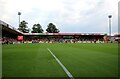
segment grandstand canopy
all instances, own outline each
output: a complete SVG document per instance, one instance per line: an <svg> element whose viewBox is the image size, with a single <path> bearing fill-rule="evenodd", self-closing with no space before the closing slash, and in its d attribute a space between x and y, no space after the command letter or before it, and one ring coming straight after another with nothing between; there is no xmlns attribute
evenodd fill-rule
<svg viewBox="0 0 120 79"><path fill-rule="evenodd" d="M106 34L94 33L22 33L25 35L55 35L53 36L58 35L62 35L60 36L64 35L73 36L86 35L93 35L97 36L104 35Z"/></svg>
<svg viewBox="0 0 120 79"><path fill-rule="evenodd" d="M0 27L2 27L2 33L4 34L5 33L9 33L7 34L11 33L17 35L24 35L22 33L15 28L4 22L0 20Z"/></svg>

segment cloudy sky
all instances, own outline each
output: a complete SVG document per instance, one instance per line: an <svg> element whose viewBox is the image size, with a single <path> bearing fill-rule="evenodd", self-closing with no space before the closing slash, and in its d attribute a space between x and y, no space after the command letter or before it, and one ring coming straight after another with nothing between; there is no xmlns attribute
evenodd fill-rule
<svg viewBox="0 0 120 79"><path fill-rule="evenodd" d="M118 31L118 4L119 0L0 0L0 20L1 20L7 23L16 28L18 28L18 22L19 24L18 17L18 12L21 12L21 20L26 20L24 21L28 22L28 27L31 28L32 28L33 24L38 23L40 23L45 33L46 31L47 25L50 23L52 23L56 25L59 30L60 28L60 32L72 32L77 33L75 32L84 33L108 33L108 15L112 15L112 33L117 33Z"/></svg>

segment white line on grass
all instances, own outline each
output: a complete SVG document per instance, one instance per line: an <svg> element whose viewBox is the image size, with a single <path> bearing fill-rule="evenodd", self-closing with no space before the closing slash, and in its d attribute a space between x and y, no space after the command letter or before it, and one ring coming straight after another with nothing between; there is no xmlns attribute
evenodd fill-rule
<svg viewBox="0 0 120 79"><path fill-rule="evenodd" d="M63 69L70 79L74 79L74 77L72 75L66 68L60 61L51 51L49 48L47 48L48 50L56 60Z"/></svg>

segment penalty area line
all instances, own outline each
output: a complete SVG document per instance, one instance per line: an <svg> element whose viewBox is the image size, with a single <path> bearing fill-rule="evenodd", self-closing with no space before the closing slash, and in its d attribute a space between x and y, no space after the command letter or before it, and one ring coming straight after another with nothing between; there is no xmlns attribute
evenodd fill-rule
<svg viewBox="0 0 120 79"><path fill-rule="evenodd" d="M55 59L63 69L70 79L74 79L74 77L72 75L67 69L60 61L52 52L48 47L47 49Z"/></svg>

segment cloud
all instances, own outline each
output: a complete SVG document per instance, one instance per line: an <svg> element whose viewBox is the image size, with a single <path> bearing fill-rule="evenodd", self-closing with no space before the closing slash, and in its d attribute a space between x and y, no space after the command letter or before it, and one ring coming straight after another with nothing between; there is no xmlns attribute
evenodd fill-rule
<svg viewBox="0 0 120 79"><path fill-rule="evenodd" d="M118 27L117 23L118 11L118 1L120 0L0 0L0 11L1 9L0 15L0 19L8 23L17 28L18 28L18 17L17 12L21 11L21 20L25 20L29 23L28 25L31 29L32 27L32 25L36 23L40 23L43 27L44 31L49 23L52 22L59 28L61 32L108 32L108 20L107 16L110 14L114 15L113 16L112 20L112 24L113 28L112 27L113 32L117 32L117 27Z"/></svg>

